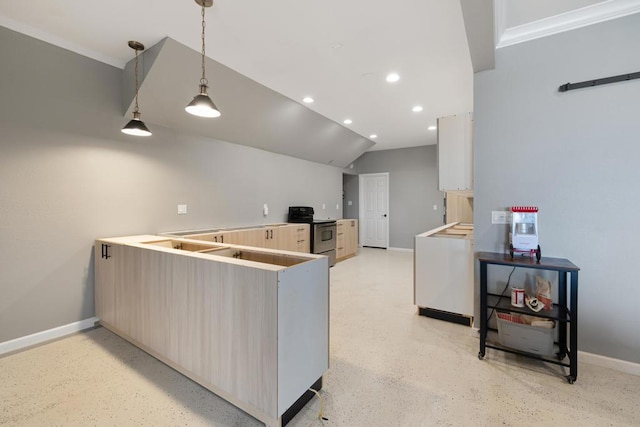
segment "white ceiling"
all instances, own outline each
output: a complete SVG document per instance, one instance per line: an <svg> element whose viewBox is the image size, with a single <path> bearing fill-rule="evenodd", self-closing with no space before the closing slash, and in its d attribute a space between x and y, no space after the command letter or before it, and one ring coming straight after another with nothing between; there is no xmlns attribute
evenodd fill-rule
<svg viewBox="0 0 640 427"><path fill-rule="evenodd" d="M372 134L379 135L371 151L434 144L437 133L426 129L435 124L438 117L471 111L473 107L473 72L460 2L452 0L399 0L393 3L376 0L283 0L268 2L264 0L215 0L214 7L207 9L207 56L245 76L297 102L309 94L316 99L308 108L342 125L343 119L350 118L353 122L348 128L367 139ZM28 1L5 1L0 4L0 24L7 27L121 68L133 57L127 40L137 40L150 47L168 37L195 50L200 51L200 9L193 0L114 0L99 2L80 2L76 0L32 0ZM514 17L511 23L527 22L567 11L567 7L558 9L556 0L535 1L535 8L530 0L497 0L508 4ZM563 3L570 8L594 4L597 0L568 0ZM392 71L400 75L400 82L389 84L384 77ZM210 92L215 101L216 82L212 80ZM418 113L412 112L414 105L420 105L425 109ZM199 76L193 77L194 92L197 88ZM144 113L144 99L140 107Z"/></svg>
<svg viewBox="0 0 640 427"><path fill-rule="evenodd" d="M459 1L448 0L402 0L393 3L371 0L282 0L269 2L262 0L215 0L214 6L207 10L207 56L248 77L298 102L308 94L317 100L309 108L340 124L348 117L354 121L348 128L365 137L377 134L375 150L435 144L436 132L426 130L440 116L471 111L473 76ZM200 9L193 0L113 0L101 2L80 2L76 0L32 0L3 2L0 6L0 24L122 68L133 57L126 41L137 40L151 47L167 36L195 50L200 51ZM392 71L399 73L402 79L393 85L385 81L385 76ZM411 111L416 104L425 109L418 114ZM215 101L216 81L211 81L211 91ZM199 76L193 78L196 90Z"/></svg>

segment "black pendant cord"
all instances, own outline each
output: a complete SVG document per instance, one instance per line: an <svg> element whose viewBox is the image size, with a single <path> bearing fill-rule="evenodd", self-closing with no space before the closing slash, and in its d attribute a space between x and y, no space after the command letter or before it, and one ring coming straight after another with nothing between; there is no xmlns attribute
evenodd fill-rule
<svg viewBox="0 0 640 427"><path fill-rule="evenodd" d="M614 83L618 82L631 80L640 78L640 72L636 72L632 73L624 74L621 75L599 79L580 82L578 83L567 83L559 87L559 92L565 92L570 90L579 89L587 87L591 87L606 84Z"/></svg>

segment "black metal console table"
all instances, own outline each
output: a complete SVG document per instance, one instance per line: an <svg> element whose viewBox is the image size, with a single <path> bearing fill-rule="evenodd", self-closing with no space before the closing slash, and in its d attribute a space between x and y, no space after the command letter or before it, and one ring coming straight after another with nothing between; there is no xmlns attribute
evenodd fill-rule
<svg viewBox="0 0 640 427"><path fill-rule="evenodd" d="M565 377L571 385L577 378L577 355L578 287L578 274L579 268L567 259L543 257L538 263L534 258L524 257L512 257L507 254L481 252L477 254L480 265L480 350L478 357L483 360L487 348L495 349L536 359L562 366L569 367L570 373ZM554 303L552 309L534 312L525 307L521 309L510 305L510 293L506 295L495 294L487 292L488 265L501 265L505 266L554 271L558 271L558 301ZM488 331L497 329L487 327L490 316L489 310L497 312L509 312L530 315L555 320L558 326L557 358L543 356L526 352L501 345L500 342L487 340ZM570 293L569 304L567 306L567 287ZM569 328L569 342L567 347L567 328ZM566 356L570 362L564 362ZM570 281L566 280L569 273Z"/></svg>

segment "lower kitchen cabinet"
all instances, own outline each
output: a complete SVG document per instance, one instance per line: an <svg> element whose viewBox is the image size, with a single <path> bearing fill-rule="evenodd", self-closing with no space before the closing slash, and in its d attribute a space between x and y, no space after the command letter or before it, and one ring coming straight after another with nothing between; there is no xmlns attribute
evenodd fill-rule
<svg viewBox="0 0 640 427"><path fill-rule="evenodd" d="M116 243L110 242L96 242L94 260L95 258L95 282L102 284L95 287L95 304L96 316L108 322L113 322L116 317L117 306L115 303L115 294L116 278L120 275L116 267L120 265L119 261L121 256L122 246Z"/></svg>
<svg viewBox="0 0 640 427"><path fill-rule="evenodd" d="M261 226L254 228L250 228L201 233L194 231L193 233L181 232L175 234L169 233L165 235L173 235L190 239L207 241L217 243L225 243L264 248L292 251L297 252L310 253L310 224L272 224L274 225Z"/></svg>
<svg viewBox="0 0 640 427"><path fill-rule="evenodd" d="M189 241L167 237L145 235L96 240L95 245L95 284L96 314L103 326L271 427L279 427L297 411L299 399L313 396L310 387L319 390L329 362L329 265L326 257L309 254L299 254L227 244Z"/></svg>
<svg viewBox="0 0 640 427"><path fill-rule="evenodd" d="M473 228L472 224L461 224L454 222L415 236L414 241L414 303L419 309L419 314L426 316L461 324L472 326L474 311L474 267Z"/></svg>
<svg viewBox="0 0 640 427"><path fill-rule="evenodd" d="M192 239L199 240L208 241L216 243L220 243L241 244L242 237L239 231L229 231L198 234L188 237Z"/></svg>
<svg viewBox="0 0 640 427"><path fill-rule="evenodd" d="M277 231L279 239L278 243L279 245L278 249L306 253L310 253L310 224L290 224L286 226L277 227Z"/></svg>
<svg viewBox="0 0 640 427"><path fill-rule="evenodd" d="M337 220L336 258L337 262L354 256L357 254L358 242L358 220L352 219Z"/></svg>

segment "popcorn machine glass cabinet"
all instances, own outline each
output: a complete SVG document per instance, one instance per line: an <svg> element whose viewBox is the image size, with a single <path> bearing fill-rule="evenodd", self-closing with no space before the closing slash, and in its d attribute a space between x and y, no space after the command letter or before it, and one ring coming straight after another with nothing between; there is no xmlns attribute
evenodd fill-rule
<svg viewBox="0 0 640 427"><path fill-rule="evenodd" d="M538 242L538 233L537 218L538 208L530 206L514 206L512 209L512 218L510 238L510 252L513 257L513 252L529 252L530 257L534 255L540 260L540 248Z"/></svg>

